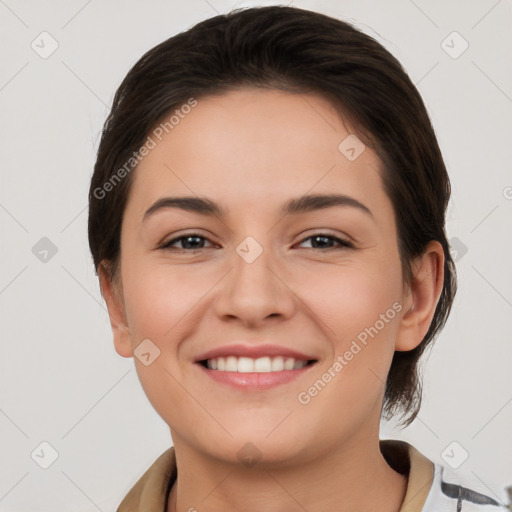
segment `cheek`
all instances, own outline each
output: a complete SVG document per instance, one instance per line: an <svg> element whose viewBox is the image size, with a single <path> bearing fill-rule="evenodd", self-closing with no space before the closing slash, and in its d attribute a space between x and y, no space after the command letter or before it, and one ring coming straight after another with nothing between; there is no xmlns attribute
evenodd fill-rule
<svg viewBox="0 0 512 512"><path fill-rule="evenodd" d="M324 322L326 332L330 332L331 336L342 342L371 326L392 307L394 303L400 299L401 281L400 270L394 265L385 267L365 265L353 265L345 267L341 266L321 268L305 277L304 274L300 281L300 294L306 303ZM388 316L396 317L393 309Z"/></svg>
<svg viewBox="0 0 512 512"><path fill-rule="evenodd" d="M184 332L185 326L190 326L196 312L200 308L201 300L215 284L218 278L206 269L195 265L185 265L173 266L160 262L145 262L141 262L125 266L130 269L123 278L125 297L126 311L134 344L147 337L152 340L162 349L169 345L169 340L177 337Z"/></svg>
<svg viewBox="0 0 512 512"><path fill-rule="evenodd" d="M309 284L304 281L303 295L312 311L320 321L315 322L322 328L324 336L330 341L331 359L325 364L328 370L337 360L339 364L330 371L336 375L332 389L343 389L343 394L332 399L344 401L343 396L357 396L361 398L361 402L374 400L381 391L386 380L393 355L402 306L400 302L402 281L400 265L396 262L384 265L381 259L373 265L339 267L335 270L329 268L324 274L317 272Z"/></svg>
<svg viewBox="0 0 512 512"><path fill-rule="evenodd" d="M307 304L317 318L316 325L321 328L332 352L322 367L322 371L301 392L298 402L308 404L305 409L311 417L325 418L325 408L340 412L340 422L346 421L347 414L355 421L366 417L369 411L379 406L394 352L394 346L398 328L398 321L402 307L400 303L400 272L390 268L384 275L367 267L356 272L353 267L343 271L329 272L324 276L317 274L314 287L304 287L309 291ZM332 427L335 431L340 425L334 421Z"/></svg>
<svg viewBox="0 0 512 512"><path fill-rule="evenodd" d="M139 380L150 402L163 419L172 425L179 424L181 417L190 419L194 414L201 415L201 411L196 411L197 406L180 384L184 378L178 356L181 341L191 335L191 331L199 324L200 320L197 316L202 298L211 286L207 277L203 276L198 267L182 265L173 267L161 263L131 262L126 265L127 273L124 286L126 310L134 349L145 339L151 340L150 351L159 355L147 366L135 356L134 361Z"/></svg>

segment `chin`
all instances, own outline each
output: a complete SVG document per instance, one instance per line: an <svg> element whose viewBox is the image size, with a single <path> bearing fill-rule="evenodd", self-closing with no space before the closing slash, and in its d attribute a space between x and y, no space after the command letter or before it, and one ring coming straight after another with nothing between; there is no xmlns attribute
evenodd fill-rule
<svg viewBox="0 0 512 512"><path fill-rule="evenodd" d="M239 464L248 468L257 467L261 469L268 469L286 466L293 463L304 451L304 436L297 438L284 428L279 427L273 431L276 425L269 429L260 429L251 424L244 428L238 424L236 429L230 429L233 438L220 434L214 438L210 437L203 447L206 451L216 458L231 464Z"/></svg>

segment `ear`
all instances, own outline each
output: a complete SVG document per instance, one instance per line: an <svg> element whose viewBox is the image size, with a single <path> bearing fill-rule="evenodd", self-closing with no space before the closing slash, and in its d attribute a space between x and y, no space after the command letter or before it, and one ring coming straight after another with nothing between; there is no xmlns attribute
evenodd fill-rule
<svg viewBox="0 0 512 512"><path fill-rule="evenodd" d="M100 282L100 287L102 295L107 305L111 325L113 334L115 349L120 356L127 357L133 357L133 352L131 340L131 336L126 319L126 316L122 299L122 291L118 289L112 280L108 271L108 262L102 261L98 267L98 274Z"/></svg>
<svg viewBox="0 0 512 512"><path fill-rule="evenodd" d="M411 285L404 290L404 314L400 321L395 350L400 351L407 351L412 350L420 344L425 336L430 326L442 291L444 279L444 252L441 244L437 241L431 241L422 255L415 260L413 267L413 279Z"/></svg>

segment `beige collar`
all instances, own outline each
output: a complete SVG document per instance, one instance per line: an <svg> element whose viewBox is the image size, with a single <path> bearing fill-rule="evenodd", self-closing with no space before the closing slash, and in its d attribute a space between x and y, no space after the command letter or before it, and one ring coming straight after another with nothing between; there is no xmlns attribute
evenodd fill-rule
<svg viewBox="0 0 512 512"><path fill-rule="evenodd" d="M434 476L434 464L412 446L408 444L408 450L410 462L410 469L408 483L405 497L399 512L421 512L425 503L432 485Z"/></svg>
<svg viewBox="0 0 512 512"><path fill-rule="evenodd" d="M169 492L177 477L177 471L174 447L170 448L160 455L150 467L140 478L130 490L119 506L116 512L166 512ZM402 441L392 440L380 440L381 449L392 455L391 459L401 467L405 473L409 474L406 493L400 512L421 512L430 490L434 474L434 464L412 446Z"/></svg>

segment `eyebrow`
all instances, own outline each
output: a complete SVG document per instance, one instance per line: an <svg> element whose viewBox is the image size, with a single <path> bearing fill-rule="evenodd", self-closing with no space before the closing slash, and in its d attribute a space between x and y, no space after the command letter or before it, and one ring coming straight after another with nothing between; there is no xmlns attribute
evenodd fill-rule
<svg viewBox="0 0 512 512"><path fill-rule="evenodd" d="M349 207L356 208L373 218L373 214L369 208L354 198L341 194L310 194L288 200L281 208L280 214L284 216L293 215L314 211L337 206L340 207ZM207 216L217 216L222 218L226 218L226 211L222 206L207 198L190 196L184 197L165 197L157 200L144 214L143 221L147 219L159 211L170 208L176 208Z"/></svg>

